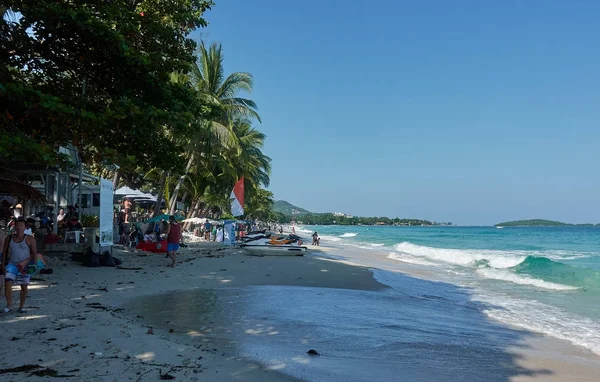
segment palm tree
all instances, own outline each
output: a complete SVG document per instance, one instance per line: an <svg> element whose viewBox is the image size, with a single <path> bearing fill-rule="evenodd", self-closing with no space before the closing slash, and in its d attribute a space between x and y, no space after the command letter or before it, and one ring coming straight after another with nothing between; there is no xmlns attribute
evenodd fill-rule
<svg viewBox="0 0 600 382"><path fill-rule="evenodd" d="M211 104L218 105L225 115L222 115L214 122L221 123L231 118L244 117L257 119L260 123L261 119L257 112L257 106L253 100L237 97L240 92L244 92L251 93L253 88L253 77L250 73L244 72L234 72L225 78L223 63L224 57L222 51L222 45L214 43L207 48L204 42L201 42L199 49L199 56L195 66L192 68L192 75L195 80L197 88Z"/></svg>
<svg viewBox="0 0 600 382"><path fill-rule="evenodd" d="M190 140L190 147L186 155L188 159L186 171L179 179L172 194L170 204L170 214L175 212L177 200L186 175L190 172L194 161L199 155L198 150L201 146L197 143L203 139L211 138L220 140L223 145L230 146L235 146L237 142L229 127L229 122L233 119L242 117L260 120L255 102L249 99L238 97L239 92L252 92L253 80L251 73L241 72L235 72L225 77L223 65L223 56L221 44L212 43L208 48L202 41L199 48L199 57L192 71L192 81L202 101L213 109L209 120L203 120L198 123L198 135Z"/></svg>
<svg viewBox="0 0 600 382"><path fill-rule="evenodd" d="M231 159L232 163L237 169L237 178L244 177L251 189L255 190L262 186L266 187L270 184L271 163L271 159L262 152L266 135L253 128L249 120L245 119L236 119L231 126L236 140L237 146L233 151Z"/></svg>

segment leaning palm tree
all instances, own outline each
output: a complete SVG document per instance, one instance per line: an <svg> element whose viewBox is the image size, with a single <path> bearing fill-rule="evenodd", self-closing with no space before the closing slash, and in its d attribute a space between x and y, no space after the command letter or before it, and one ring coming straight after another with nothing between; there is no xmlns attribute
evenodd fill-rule
<svg viewBox="0 0 600 382"><path fill-rule="evenodd" d="M195 159L199 157L200 142L204 139L219 139L224 146L236 146L236 138L229 128L231 120L242 117L260 119L255 102L249 99L238 97L239 93L243 91L248 93L252 91L253 79L251 73L241 72L234 72L226 77L224 72L222 46L213 42L208 48L202 41L199 48L199 54L196 64L192 69L191 80L202 102L210 106L212 111L208 120L204 119L198 122L197 136L193 137L189 144L189 149L186 153L188 160L185 173L181 175L172 194L170 204L170 214L174 213L180 190L184 182L185 176L189 173ZM177 80L182 80L181 76Z"/></svg>
<svg viewBox="0 0 600 382"><path fill-rule="evenodd" d="M243 177L247 179L252 189L257 189L261 186L268 187L270 182L271 164L271 159L262 152L266 135L253 128L249 120L245 119L237 119L232 124L232 128L236 141L236 148L232 150L234 155L232 156L231 161L238 170L238 178Z"/></svg>

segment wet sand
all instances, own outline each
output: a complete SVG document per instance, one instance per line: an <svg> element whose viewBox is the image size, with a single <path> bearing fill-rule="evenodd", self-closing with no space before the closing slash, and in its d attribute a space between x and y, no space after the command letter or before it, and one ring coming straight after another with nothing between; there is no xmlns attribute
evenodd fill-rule
<svg viewBox="0 0 600 382"><path fill-rule="evenodd" d="M285 375L285 367L275 370L239 356L234 342L198 331L194 333L168 323L153 322L152 317L139 316L128 306L150 296L171 292L204 289L217 293L223 288L243 288L247 286L274 285L326 288L361 291L385 292L388 287L376 281L367 268L319 258L319 252L306 257L252 257L237 249L217 247L213 244L200 243L182 252L179 265L173 269L166 267L168 260L161 254L146 254L121 248L113 254L123 260L123 267L141 269L85 268L67 258L47 256L55 274L38 276L32 283L25 314L12 313L0 316L1 331L0 339L10 350L0 361L0 370L29 364L40 366L36 370L68 375L78 380L135 381L158 380L161 374L169 374L180 380L215 380L274 381L297 380ZM600 374L599 357L562 341L530 334L526 345L507 350L515 353L515 364L505 366L516 370L510 380L521 381L537 380L562 381L566 380L595 381ZM216 328L213 311L208 302L204 320L207 333ZM14 381L26 379L31 372L4 372L2 380ZM423 367L419 375L421 380L435 380L441 376Z"/></svg>

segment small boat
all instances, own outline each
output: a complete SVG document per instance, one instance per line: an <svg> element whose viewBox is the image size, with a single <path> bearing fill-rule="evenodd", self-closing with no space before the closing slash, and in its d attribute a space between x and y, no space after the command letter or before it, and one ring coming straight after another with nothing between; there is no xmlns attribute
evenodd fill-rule
<svg viewBox="0 0 600 382"><path fill-rule="evenodd" d="M498 229L502 229L505 227L501 226L497 226L496 228Z"/></svg>
<svg viewBox="0 0 600 382"><path fill-rule="evenodd" d="M262 256L302 256L307 252L307 247L295 245L280 245L258 244L241 244L240 247L248 252L253 255Z"/></svg>
<svg viewBox="0 0 600 382"><path fill-rule="evenodd" d="M302 256L307 251L307 247L302 246L302 239L295 235L290 235L286 236L262 233L255 233L249 235L244 238L244 243L239 247L254 255L265 256L271 255L282 256Z"/></svg>

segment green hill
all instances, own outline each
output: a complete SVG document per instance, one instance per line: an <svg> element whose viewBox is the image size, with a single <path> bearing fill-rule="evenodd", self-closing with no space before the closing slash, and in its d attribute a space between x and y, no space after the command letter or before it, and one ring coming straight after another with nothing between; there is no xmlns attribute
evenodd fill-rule
<svg viewBox="0 0 600 382"><path fill-rule="evenodd" d="M533 219L529 220L521 220L504 222L496 224L495 226L501 226L505 227L516 226L569 226L573 224L571 224L555 221L540 219Z"/></svg>
<svg viewBox="0 0 600 382"><path fill-rule="evenodd" d="M278 200L274 202L273 207L273 211L285 214L286 215L294 215L305 214L310 213L310 212L302 208L296 206L286 201L282 200Z"/></svg>

